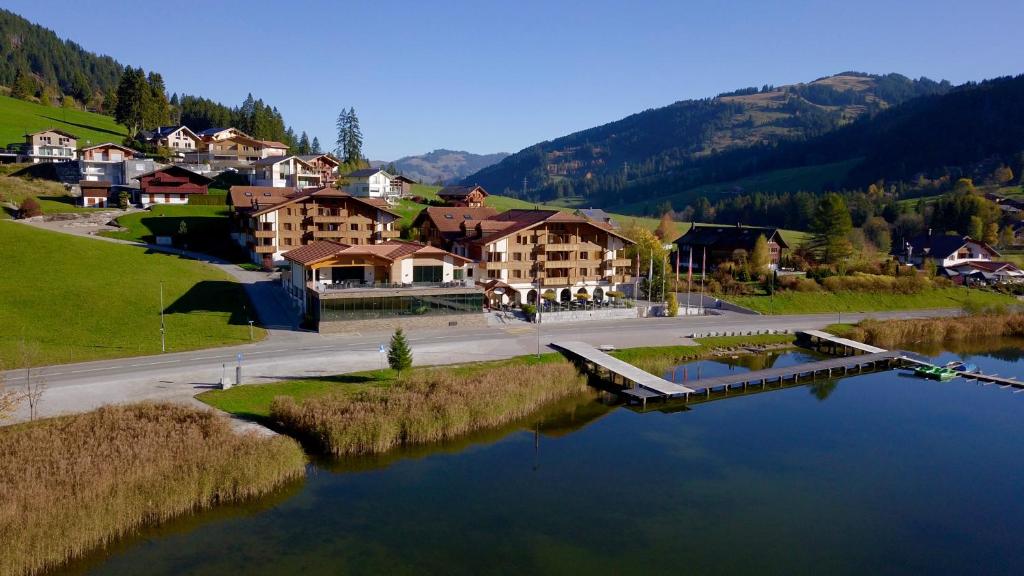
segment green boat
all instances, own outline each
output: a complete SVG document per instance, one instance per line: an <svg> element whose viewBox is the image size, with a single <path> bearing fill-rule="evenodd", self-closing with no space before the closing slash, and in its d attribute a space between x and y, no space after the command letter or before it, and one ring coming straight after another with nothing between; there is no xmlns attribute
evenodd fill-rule
<svg viewBox="0 0 1024 576"><path fill-rule="evenodd" d="M955 371L942 367L928 365L930 366L916 366L913 371L916 375L922 377L942 381L947 381L953 379L958 375Z"/></svg>

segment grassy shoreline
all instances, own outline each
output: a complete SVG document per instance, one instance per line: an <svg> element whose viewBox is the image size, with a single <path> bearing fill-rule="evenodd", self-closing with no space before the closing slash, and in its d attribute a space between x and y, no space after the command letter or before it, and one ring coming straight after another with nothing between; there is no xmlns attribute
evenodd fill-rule
<svg viewBox="0 0 1024 576"><path fill-rule="evenodd" d="M893 348L911 344L919 344L932 345L997 337L1024 337L1024 313L1010 313L907 320L864 320L854 325L843 324L830 326L829 330L838 335L881 347Z"/></svg>
<svg viewBox="0 0 1024 576"><path fill-rule="evenodd" d="M773 296L722 296L723 300L766 314L824 313L841 312L865 312L930 309L1010 305L1016 301L1013 297L991 292L961 288L931 288L915 294L903 294L868 292L863 293L847 292L798 292L794 291L778 292Z"/></svg>
<svg viewBox="0 0 1024 576"><path fill-rule="evenodd" d="M223 503L244 501L270 492L304 474L306 458L297 442L287 437L264 437L235 434L224 415L173 404L139 404L104 408L92 412L0 428L0 542L0 574L34 574L63 564L147 526L156 525L176 517Z"/></svg>
<svg viewBox="0 0 1024 576"><path fill-rule="evenodd" d="M390 370L351 373L323 378L241 386L224 391L209 391L196 396L203 402L237 416L253 419L304 441L316 452L337 456L383 453L396 448L448 441L473 432L498 427L523 418L554 401L588 390L585 376L559 354L550 353L539 357L523 356L505 360L460 365L414 368L400 379ZM675 365L724 353L745 352L747 347L776 348L792 346L791 334L700 338L697 346L673 346L617 350L613 355L656 373Z"/></svg>

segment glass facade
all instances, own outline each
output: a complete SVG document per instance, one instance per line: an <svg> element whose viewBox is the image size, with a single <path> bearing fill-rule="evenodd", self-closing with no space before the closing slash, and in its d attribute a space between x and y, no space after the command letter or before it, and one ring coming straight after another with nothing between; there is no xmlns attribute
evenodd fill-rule
<svg viewBox="0 0 1024 576"><path fill-rule="evenodd" d="M413 266L413 283L439 283L443 281L443 266Z"/></svg>
<svg viewBox="0 0 1024 576"><path fill-rule="evenodd" d="M393 317L439 316L477 313L481 313L484 305L484 295L478 292L449 294L428 294L401 296L390 296L331 299L319 299L319 320L323 322L388 318Z"/></svg>

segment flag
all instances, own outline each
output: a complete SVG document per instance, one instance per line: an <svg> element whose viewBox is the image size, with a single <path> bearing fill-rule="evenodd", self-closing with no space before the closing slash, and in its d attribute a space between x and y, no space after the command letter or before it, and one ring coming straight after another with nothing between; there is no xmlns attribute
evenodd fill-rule
<svg viewBox="0 0 1024 576"><path fill-rule="evenodd" d="M689 286L691 285L692 281L692 273L693 261L692 246L690 246L689 254L687 279L688 291L690 290Z"/></svg>

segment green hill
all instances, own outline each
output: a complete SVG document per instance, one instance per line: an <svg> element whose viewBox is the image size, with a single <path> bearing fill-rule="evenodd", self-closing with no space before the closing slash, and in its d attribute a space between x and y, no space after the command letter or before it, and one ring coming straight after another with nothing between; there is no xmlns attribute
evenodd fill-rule
<svg viewBox="0 0 1024 576"><path fill-rule="evenodd" d="M79 146L110 141L120 143L126 135L125 127L117 124L112 117L74 109L51 107L0 95L0 147L5 147L9 144L24 142L24 134L50 128L57 128L75 135L79 138Z"/></svg>

